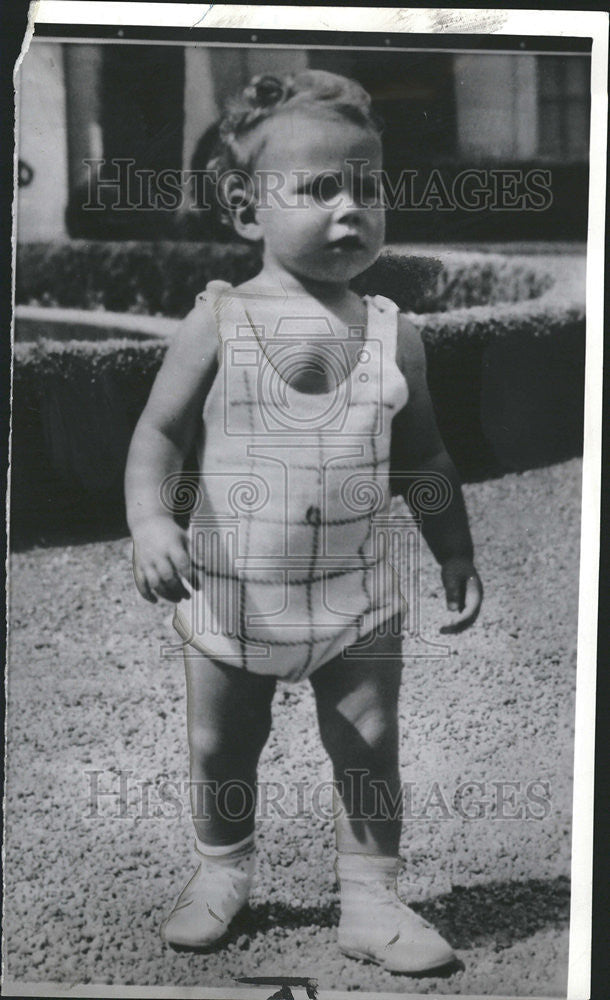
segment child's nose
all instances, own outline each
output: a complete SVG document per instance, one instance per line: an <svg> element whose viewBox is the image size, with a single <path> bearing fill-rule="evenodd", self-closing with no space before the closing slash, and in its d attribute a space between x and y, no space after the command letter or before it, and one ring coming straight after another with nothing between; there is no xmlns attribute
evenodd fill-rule
<svg viewBox="0 0 610 1000"><path fill-rule="evenodd" d="M343 221L360 213L362 206L356 200L350 191L342 190L337 197L334 213L336 221Z"/></svg>

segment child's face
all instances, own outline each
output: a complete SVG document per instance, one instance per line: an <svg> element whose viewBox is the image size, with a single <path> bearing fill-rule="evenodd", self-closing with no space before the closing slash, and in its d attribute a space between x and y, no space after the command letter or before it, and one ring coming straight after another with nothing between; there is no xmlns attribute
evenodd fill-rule
<svg viewBox="0 0 610 1000"><path fill-rule="evenodd" d="M367 268L377 257L383 245L385 230L383 203L378 193L382 162L381 141L375 133L338 116L320 120L298 112L276 116L266 126L266 141L256 160L255 168L259 185L256 219L264 245L265 264L311 280L329 282L346 282Z"/></svg>

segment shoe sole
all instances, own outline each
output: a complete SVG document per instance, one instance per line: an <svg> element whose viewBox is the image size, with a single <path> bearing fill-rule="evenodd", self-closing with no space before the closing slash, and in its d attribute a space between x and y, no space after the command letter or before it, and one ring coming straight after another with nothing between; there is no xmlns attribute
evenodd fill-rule
<svg viewBox="0 0 610 1000"><path fill-rule="evenodd" d="M229 935L227 930L220 938L209 944L203 945L187 945L170 942L163 938L162 939L165 944L175 952L182 953L186 952L204 954L212 952L218 947L223 945Z"/></svg>
<svg viewBox="0 0 610 1000"><path fill-rule="evenodd" d="M428 974L430 972L445 969L459 962L456 956L441 963L437 962L426 966L420 966L411 970L403 969L399 970L393 969L384 961L376 957L364 952L339 946L340 952L346 956L351 958L373 963L390 972L396 974L415 976Z"/></svg>
<svg viewBox="0 0 610 1000"><path fill-rule="evenodd" d="M235 915L223 933L213 941L206 944L187 944L175 943L167 939L164 935L164 925L162 925L159 931L159 935L163 943L176 952L185 952L208 953L225 944L230 936L235 920L245 909L247 904L245 904Z"/></svg>

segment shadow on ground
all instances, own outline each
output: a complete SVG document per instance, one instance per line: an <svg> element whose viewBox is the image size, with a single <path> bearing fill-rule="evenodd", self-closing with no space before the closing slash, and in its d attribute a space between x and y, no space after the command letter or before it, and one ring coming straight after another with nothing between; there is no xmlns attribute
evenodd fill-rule
<svg viewBox="0 0 610 1000"><path fill-rule="evenodd" d="M548 927L559 928L569 923L570 885L568 878L561 876L551 880L529 880L525 882L494 882L471 887L454 886L451 892L422 903L413 905L413 909L428 921L460 951L486 944L499 951ZM252 936L279 927L286 931L307 927L335 927L339 921L339 903L334 901L326 905L300 908L280 903L265 903L245 908L233 922L228 940L235 940L242 935Z"/></svg>

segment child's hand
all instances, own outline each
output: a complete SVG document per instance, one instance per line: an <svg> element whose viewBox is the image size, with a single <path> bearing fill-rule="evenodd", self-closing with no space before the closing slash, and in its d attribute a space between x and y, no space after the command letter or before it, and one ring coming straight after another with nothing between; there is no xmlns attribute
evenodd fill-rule
<svg viewBox="0 0 610 1000"><path fill-rule="evenodd" d="M444 634L457 634L472 625L478 616L483 598L483 586L471 560L463 557L455 557L446 561L442 566L441 575L446 594L448 610L460 612L460 617L449 624L441 627L440 632Z"/></svg>
<svg viewBox="0 0 610 1000"><path fill-rule="evenodd" d="M133 533L133 570L136 586L141 595L149 601L156 603L158 595L169 601L176 603L184 598L189 599L190 595L183 580L187 581L196 591L200 586L197 574L190 557L187 533L176 524L171 517L155 516L142 523Z"/></svg>

